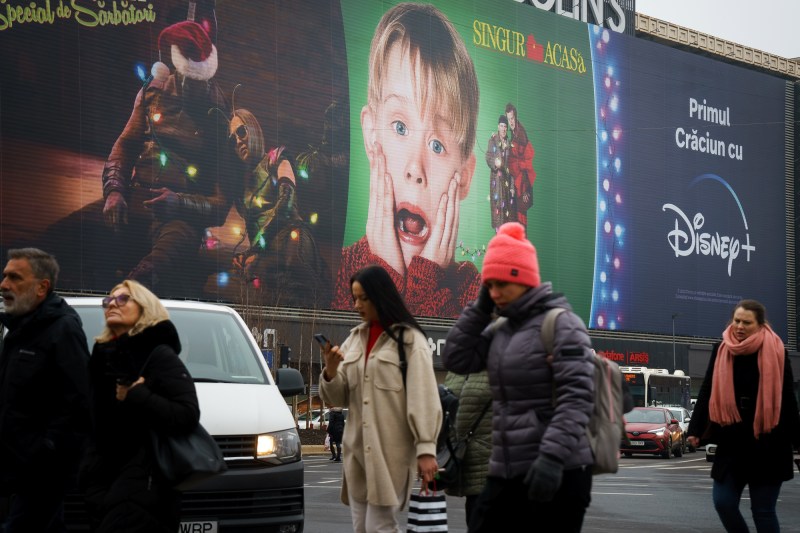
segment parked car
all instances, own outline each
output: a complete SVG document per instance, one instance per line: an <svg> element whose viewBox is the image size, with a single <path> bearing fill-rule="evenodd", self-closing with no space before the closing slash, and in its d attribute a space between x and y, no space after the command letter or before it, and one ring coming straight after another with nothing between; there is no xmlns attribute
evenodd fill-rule
<svg viewBox="0 0 800 533"><path fill-rule="evenodd" d="M687 439L688 426L691 419L691 413L684 407L664 406L669 409L675 419L677 419L682 431L682 434L684 449L690 453L696 452L696 448L688 444Z"/></svg>
<svg viewBox="0 0 800 533"><path fill-rule="evenodd" d="M327 429L330 417L330 410L326 408L320 415L318 411L316 411L317 414L311 419L310 427L314 429ZM346 422L348 415L349 410L345 407L342 411L344 415L345 422Z"/></svg>
<svg viewBox="0 0 800 533"><path fill-rule="evenodd" d="M622 441L620 450L627 458L635 454L647 454L660 455L668 460L673 454L677 457L682 456L684 448L683 435L678 420L674 418L670 410L662 407L637 407L624 415L627 440Z"/></svg>
<svg viewBox="0 0 800 533"><path fill-rule="evenodd" d="M312 411L312 416L307 429L327 429L329 418L329 409L325 408L321 414L319 410ZM306 428L306 423L307 413L298 416L298 426L301 430ZM347 420L348 410L346 407L343 411L345 421Z"/></svg>
<svg viewBox="0 0 800 533"><path fill-rule="evenodd" d="M310 412L310 419L309 416L309 412L303 413L297 416L297 425L299 429L322 429L320 426L320 418L322 413L319 409L315 409ZM306 422L308 419L308 425Z"/></svg>
<svg viewBox="0 0 800 533"><path fill-rule="evenodd" d="M713 462L716 453L716 449L717 445L712 443L710 443L705 445L706 460L709 462Z"/></svg>
<svg viewBox="0 0 800 533"><path fill-rule="evenodd" d="M180 531L274 531L301 532L304 527L304 467L299 436L284 396L300 394L304 389L303 378L296 369L279 368L274 378L247 326L238 313L229 307L205 303L162 300L178 332L183 350L179 355L194 379L201 412L200 422L215 439L222 450L228 469L225 473L205 480L183 492ZM81 317L86 336L90 341L100 333L104 323L101 298L66 298ZM88 519L81 494L72 494L65 503L65 517L71 531L88 531Z"/></svg>

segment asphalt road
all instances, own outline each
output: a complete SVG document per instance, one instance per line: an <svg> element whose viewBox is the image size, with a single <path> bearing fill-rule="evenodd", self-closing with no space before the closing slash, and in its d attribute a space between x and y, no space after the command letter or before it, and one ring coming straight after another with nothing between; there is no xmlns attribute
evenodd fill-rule
<svg viewBox="0 0 800 533"><path fill-rule="evenodd" d="M591 503L582 530L589 533L626 532L641 532L645 528L686 532L716 533L723 530L711 503L710 463L706 462L704 452L700 451L678 458L666 459L642 456L621 459L621 468L617 474L594 477ZM348 507L340 503L341 464L327 461L327 456L305 456L306 533L343 533L352 531ZM778 514L783 533L800 533L800 476L783 485L778 504ZM462 498L448 497L448 520L450 533L466 533ZM751 526L751 531L755 531L750 515L748 494L745 490L741 505L743 513Z"/></svg>

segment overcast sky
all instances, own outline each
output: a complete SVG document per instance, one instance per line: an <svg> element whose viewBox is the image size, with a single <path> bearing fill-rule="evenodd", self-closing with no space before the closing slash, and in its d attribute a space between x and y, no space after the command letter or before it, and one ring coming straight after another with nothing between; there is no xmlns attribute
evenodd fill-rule
<svg viewBox="0 0 800 533"><path fill-rule="evenodd" d="M636 8L637 12L664 20L787 58L800 57L800 32L798 28L800 21L800 0L636 0Z"/></svg>

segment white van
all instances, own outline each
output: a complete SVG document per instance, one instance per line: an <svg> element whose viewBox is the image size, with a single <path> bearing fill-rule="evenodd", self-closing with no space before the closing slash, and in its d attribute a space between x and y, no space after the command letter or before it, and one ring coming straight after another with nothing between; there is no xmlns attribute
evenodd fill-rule
<svg viewBox="0 0 800 533"><path fill-rule="evenodd" d="M241 317L230 307L196 302L163 300L178 331L182 348L180 356L195 381L201 413L201 423L216 440L223 452L228 468L224 474L202 482L183 493L181 531L201 531L207 533L238 533L278 531L288 533L302 533L304 525L304 467L299 436L292 415L283 397L302 393L304 386L301 374L295 369L279 369L274 380L258 346ZM105 324L100 298L65 298L81 316L90 348ZM80 496L68 498L65 510L68 525L87 523Z"/></svg>

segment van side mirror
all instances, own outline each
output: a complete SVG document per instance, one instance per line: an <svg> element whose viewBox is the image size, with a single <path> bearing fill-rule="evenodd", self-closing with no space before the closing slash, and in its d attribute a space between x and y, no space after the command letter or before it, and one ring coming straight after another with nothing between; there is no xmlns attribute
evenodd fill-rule
<svg viewBox="0 0 800 533"><path fill-rule="evenodd" d="M291 368L280 368L276 370L275 382L283 397L298 395L303 393L305 389L304 381L301 373L297 369Z"/></svg>

